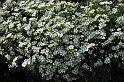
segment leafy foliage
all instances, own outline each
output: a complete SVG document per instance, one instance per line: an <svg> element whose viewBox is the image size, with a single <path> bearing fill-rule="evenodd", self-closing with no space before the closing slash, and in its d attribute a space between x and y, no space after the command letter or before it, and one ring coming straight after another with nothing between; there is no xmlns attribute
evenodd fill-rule
<svg viewBox="0 0 124 82"><path fill-rule="evenodd" d="M53 78L62 78L68 81L76 80L76 76L83 76L84 71L93 72L93 69L106 64L110 66L112 62L116 62L119 66L123 68L124 64L124 36L124 15L121 14L118 7L123 4L119 3L114 6L112 1L94 1L89 3L89 5L83 6L78 3L74 3L63 1L57 2L53 0L51 1L44 1L36 0L34 1L24 1L16 2L8 3L10 2L5 2L0 10L0 48L0 53L7 58L8 62L10 68L27 68L33 70L38 69L38 72L41 73L42 79L49 80Z"/></svg>

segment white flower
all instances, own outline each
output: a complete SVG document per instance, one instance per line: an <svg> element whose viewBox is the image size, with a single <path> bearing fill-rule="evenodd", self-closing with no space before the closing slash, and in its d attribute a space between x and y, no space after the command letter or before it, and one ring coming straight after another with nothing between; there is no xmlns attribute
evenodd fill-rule
<svg viewBox="0 0 124 82"><path fill-rule="evenodd" d="M77 52L76 51L74 55L77 57L81 55L81 53Z"/></svg>
<svg viewBox="0 0 124 82"><path fill-rule="evenodd" d="M16 7L15 6L14 11L18 12L19 10L20 9Z"/></svg>
<svg viewBox="0 0 124 82"><path fill-rule="evenodd" d="M14 13L16 12L13 13L11 14L17 17L21 14L19 13Z"/></svg>
<svg viewBox="0 0 124 82"><path fill-rule="evenodd" d="M93 50L88 50L88 53L91 54L93 53Z"/></svg>
<svg viewBox="0 0 124 82"><path fill-rule="evenodd" d="M98 14L94 17L93 21L97 21L97 19L102 15Z"/></svg>
<svg viewBox="0 0 124 82"><path fill-rule="evenodd" d="M118 56L115 52L114 54L114 57L117 58L118 58Z"/></svg>
<svg viewBox="0 0 124 82"><path fill-rule="evenodd" d="M33 12L33 9L29 9L29 7L27 7L26 10L28 12Z"/></svg>
<svg viewBox="0 0 124 82"><path fill-rule="evenodd" d="M42 27L43 26L43 22L38 21L37 24L38 22L38 27Z"/></svg>
<svg viewBox="0 0 124 82"><path fill-rule="evenodd" d="M30 30L31 26L31 24L24 24L23 26L25 30Z"/></svg>
<svg viewBox="0 0 124 82"><path fill-rule="evenodd" d="M20 31L22 25L21 24L20 22L18 25L17 23L17 27Z"/></svg>
<svg viewBox="0 0 124 82"><path fill-rule="evenodd" d="M112 1L107 2L109 1L103 1L98 4L103 5L108 5L112 4Z"/></svg>
<svg viewBox="0 0 124 82"><path fill-rule="evenodd" d="M26 17L23 17L23 21L26 21Z"/></svg>
<svg viewBox="0 0 124 82"><path fill-rule="evenodd" d="M121 28L118 28L117 31L121 31Z"/></svg>
<svg viewBox="0 0 124 82"><path fill-rule="evenodd" d="M69 78L69 75L68 74L64 74L63 77L65 78Z"/></svg>
<svg viewBox="0 0 124 82"><path fill-rule="evenodd" d="M0 15L3 15L4 13L1 7L0 8Z"/></svg>
<svg viewBox="0 0 124 82"><path fill-rule="evenodd" d="M112 58L113 56L114 55L110 53L109 56L109 58Z"/></svg>
<svg viewBox="0 0 124 82"><path fill-rule="evenodd" d="M87 48L89 48L95 46L95 43L92 43L88 45Z"/></svg>
<svg viewBox="0 0 124 82"><path fill-rule="evenodd" d="M70 23L72 22L66 22L66 27L69 28L73 28L75 26Z"/></svg>
<svg viewBox="0 0 124 82"><path fill-rule="evenodd" d="M17 60L22 58L22 56L18 56L14 58L12 64L13 68L15 65L17 68Z"/></svg>
<svg viewBox="0 0 124 82"><path fill-rule="evenodd" d="M89 2L89 6L93 6L93 3L91 2Z"/></svg>
<svg viewBox="0 0 124 82"><path fill-rule="evenodd" d="M10 38L8 37L12 38L13 37L12 33L10 33L5 37Z"/></svg>
<svg viewBox="0 0 124 82"><path fill-rule="evenodd" d="M120 24L120 23L124 23L124 16L119 16L116 21L116 22Z"/></svg>
<svg viewBox="0 0 124 82"><path fill-rule="evenodd" d="M19 42L19 47L22 47L26 45L28 43L26 42Z"/></svg>
<svg viewBox="0 0 124 82"><path fill-rule="evenodd" d="M72 71L73 74L77 75L78 73L78 71L79 67L75 67Z"/></svg>
<svg viewBox="0 0 124 82"><path fill-rule="evenodd" d="M6 60L10 60L10 55L6 54L8 55L6 55L4 56L8 59Z"/></svg>
<svg viewBox="0 0 124 82"><path fill-rule="evenodd" d="M40 3L38 6L38 8L41 8L46 6L45 3Z"/></svg>
<svg viewBox="0 0 124 82"><path fill-rule="evenodd" d="M117 50L116 46L112 46L111 49L113 50Z"/></svg>
<svg viewBox="0 0 124 82"><path fill-rule="evenodd" d="M44 46L48 44L41 42L40 42L37 44L40 46Z"/></svg>
<svg viewBox="0 0 124 82"><path fill-rule="evenodd" d="M103 62L106 64L110 63L111 61L109 57L106 57L105 61Z"/></svg>
<svg viewBox="0 0 124 82"><path fill-rule="evenodd" d="M75 46L71 45L67 48L72 49L74 49L74 47Z"/></svg>
<svg viewBox="0 0 124 82"><path fill-rule="evenodd" d="M43 49L43 51L42 49L40 53L43 54L45 53L45 49Z"/></svg>
<svg viewBox="0 0 124 82"><path fill-rule="evenodd" d="M12 22L9 23L9 28L13 28L14 27L14 23Z"/></svg>
<svg viewBox="0 0 124 82"><path fill-rule="evenodd" d="M60 74L65 73L67 71L64 69L59 69L58 72Z"/></svg>
<svg viewBox="0 0 124 82"><path fill-rule="evenodd" d="M112 14L115 14L117 12L117 8L113 8L112 10Z"/></svg>
<svg viewBox="0 0 124 82"><path fill-rule="evenodd" d="M36 33L43 33L44 28L43 30L43 28L40 28L36 30Z"/></svg>
<svg viewBox="0 0 124 82"><path fill-rule="evenodd" d="M26 66L31 64L30 59L29 57L29 59L25 59L23 63L22 62L22 67L26 67Z"/></svg>
<svg viewBox="0 0 124 82"><path fill-rule="evenodd" d="M110 11L111 7L107 5L106 7L105 5L106 11Z"/></svg>
<svg viewBox="0 0 124 82"><path fill-rule="evenodd" d="M100 53L104 53L104 50L102 49L101 48Z"/></svg>
<svg viewBox="0 0 124 82"><path fill-rule="evenodd" d="M39 53L39 52L41 48L41 47L32 46L32 48L35 53Z"/></svg>
<svg viewBox="0 0 124 82"><path fill-rule="evenodd" d="M101 66L103 63L101 59L98 59L96 63L95 62L94 66Z"/></svg>
<svg viewBox="0 0 124 82"><path fill-rule="evenodd" d="M112 33L114 37L115 36L118 36L123 35L123 32L119 32L121 31Z"/></svg>
<svg viewBox="0 0 124 82"><path fill-rule="evenodd" d="M93 9L90 11L88 12L91 13L91 14L95 12L95 10Z"/></svg>
<svg viewBox="0 0 124 82"><path fill-rule="evenodd" d="M72 60L68 60L70 61L66 62L66 65L69 66L73 67L74 65Z"/></svg>
<svg viewBox="0 0 124 82"><path fill-rule="evenodd" d="M82 66L83 68L88 70L89 68L90 67L86 64L88 63L84 63Z"/></svg>
<svg viewBox="0 0 124 82"><path fill-rule="evenodd" d="M42 65L40 65L39 68L39 73L43 74L43 70L44 71L42 67Z"/></svg>
<svg viewBox="0 0 124 82"><path fill-rule="evenodd" d="M36 21L38 19L34 18L30 18L29 20L32 21Z"/></svg>
<svg viewBox="0 0 124 82"><path fill-rule="evenodd" d="M101 29L106 26L108 25L102 22L101 24L100 22L98 28Z"/></svg>

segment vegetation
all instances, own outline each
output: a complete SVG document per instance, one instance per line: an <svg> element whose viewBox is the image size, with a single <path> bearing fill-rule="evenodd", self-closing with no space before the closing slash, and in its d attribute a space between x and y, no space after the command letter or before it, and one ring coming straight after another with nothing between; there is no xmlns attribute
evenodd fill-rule
<svg viewBox="0 0 124 82"><path fill-rule="evenodd" d="M107 66L108 68L112 68L113 64L120 68L124 69L124 15L120 11L119 7L124 5L120 2L114 5L112 1L95 1L91 2L87 5L82 5L79 3L75 3L63 1L53 1L55 0L48 1L44 1L36 0L32 1L28 1L12 2L5 2L0 9L0 53L2 56L7 58L7 62L9 69L20 69L18 70L26 69L34 71L37 75L38 72L42 78L42 80L60 79L68 81L72 81L78 79L78 77L86 77L82 75L89 74L96 75L94 69L101 67ZM110 72L110 69L104 69Z"/></svg>

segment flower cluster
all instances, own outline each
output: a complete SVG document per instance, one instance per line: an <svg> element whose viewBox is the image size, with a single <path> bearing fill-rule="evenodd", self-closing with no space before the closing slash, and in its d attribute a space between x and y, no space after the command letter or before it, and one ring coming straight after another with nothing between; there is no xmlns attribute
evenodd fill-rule
<svg viewBox="0 0 124 82"><path fill-rule="evenodd" d="M119 63L124 61L124 15L121 15L117 6L119 5L113 6L112 2L104 1L105 2L98 1L90 2L89 5L83 6L78 3L74 3L63 1L59 2L53 1L55 0L47 1L34 0L32 1L21 1L17 3L13 1L12 3L5 2L0 10L0 54L4 55L8 59L9 67L26 67L33 70L37 67L43 78L44 79L49 80L55 76L60 78L67 79L67 81L76 80L76 75L83 75L83 70L87 70L91 71L94 68L100 66L104 64L109 64L115 60L121 60Z"/></svg>

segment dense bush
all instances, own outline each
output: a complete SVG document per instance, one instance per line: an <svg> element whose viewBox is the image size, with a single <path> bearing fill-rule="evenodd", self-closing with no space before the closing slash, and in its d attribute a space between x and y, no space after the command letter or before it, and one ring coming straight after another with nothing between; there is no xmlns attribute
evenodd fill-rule
<svg viewBox="0 0 124 82"><path fill-rule="evenodd" d="M0 48L0 54L6 57L8 62L9 68L28 68L32 70L38 69L38 72L41 73L42 79L49 80L53 78L62 78L68 81L75 80L77 76L83 76L84 71L93 72L94 67L95 68L106 64L110 66L114 61L119 66L123 68L124 64L124 15L119 12L118 6L124 6L123 4L119 3L117 5L113 5L112 1L95 1L91 2L86 6L82 6L78 3L72 3L63 1L59 2L56 2L52 0L48 2L44 1L34 0L36 1L22 1L17 3L13 1L14 2L8 3L10 2L5 2L0 10Z"/></svg>

